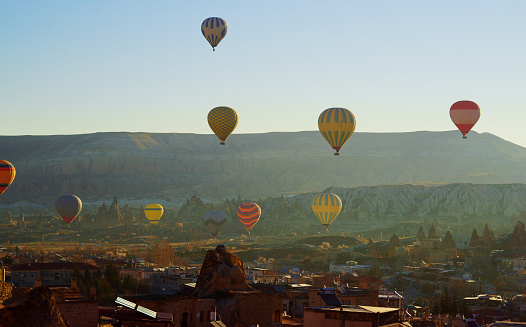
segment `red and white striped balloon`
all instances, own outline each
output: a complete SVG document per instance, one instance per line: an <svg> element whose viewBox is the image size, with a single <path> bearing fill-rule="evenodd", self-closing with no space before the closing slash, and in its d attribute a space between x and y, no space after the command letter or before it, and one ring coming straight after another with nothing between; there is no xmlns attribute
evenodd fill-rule
<svg viewBox="0 0 526 327"><path fill-rule="evenodd" d="M461 132L463 136L463 138L467 138L467 134L473 127L480 118L480 107L473 101L464 100L456 102L451 106L450 111L450 116L453 122Z"/></svg>

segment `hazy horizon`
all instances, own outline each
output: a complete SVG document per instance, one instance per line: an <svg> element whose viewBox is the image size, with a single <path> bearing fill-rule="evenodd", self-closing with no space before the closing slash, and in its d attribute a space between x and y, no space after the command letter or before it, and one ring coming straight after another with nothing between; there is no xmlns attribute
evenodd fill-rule
<svg viewBox="0 0 526 327"><path fill-rule="evenodd" d="M356 132L405 132L421 130L440 131L455 128L449 117L449 108L456 101L465 99L477 102L481 108L481 117L474 130L494 134L526 147L526 139L521 122L526 118L526 98L523 91L526 85L526 46L521 41L526 32L526 23L521 15L526 9L526 3L514 1L481 1L426 3L411 1L396 3L384 1L374 3L293 1L284 3L276 1L264 3L175 3L103 2L25 1L0 3L0 29L8 32L0 34L0 72L0 107L3 114L9 114L9 124L4 124L1 133L5 135L47 135L123 131L210 133L206 118L208 111L217 106L225 105L233 108L239 113L239 123L235 133L289 132L303 130L317 130L317 117L326 108L340 106L352 111L357 119ZM200 23L210 15L225 18L229 27L227 35L214 52L200 33Z"/></svg>

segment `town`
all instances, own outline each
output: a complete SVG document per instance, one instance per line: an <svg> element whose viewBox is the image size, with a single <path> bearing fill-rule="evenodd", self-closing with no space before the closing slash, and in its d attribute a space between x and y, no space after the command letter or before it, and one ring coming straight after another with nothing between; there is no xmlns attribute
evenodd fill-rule
<svg viewBox="0 0 526 327"><path fill-rule="evenodd" d="M85 246L81 243L67 250L57 250L6 245L0 249L1 297L0 321L9 321L11 316L22 315L28 322L40 315L75 326L257 326L338 326L342 322L374 327L401 324L416 326L482 326L499 321L526 321L526 231L523 223L518 221L513 231L498 239L487 225L480 234L474 228L467 249L459 249L451 232L439 236L433 224L426 232L421 226L417 235L402 238L392 235L388 241L374 241L370 239L364 245L335 249L323 241L319 246L324 252L324 271L310 271L311 259L307 258L290 265L278 265L275 259L262 257L245 262L223 245L211 246L201 260L178 257L170 244L164 241L143 252L124 246L120 249L115 246ZM46 301L50 306L39 306L40 301Z"/></svg>

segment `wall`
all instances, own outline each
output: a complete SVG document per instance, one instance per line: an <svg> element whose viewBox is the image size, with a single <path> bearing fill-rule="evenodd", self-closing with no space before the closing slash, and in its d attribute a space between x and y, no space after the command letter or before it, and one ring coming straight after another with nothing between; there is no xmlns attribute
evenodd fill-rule
<svg viewBox="0 0 526 327"><path fill-rule="evenodd" d="M207 313L211 311L215 311L215 299L183 298L177 297L169 298L165 298L161 300L153 300L141 299L130 297L125 298L129 300L152 310L159 312L166 312L174 314L174 324L169 326L181 326L182 321L186 316L187 327L205 327L209 326ZM204 315L200 315L202 311Z"/></svg>
<svg viewBox="0 0 526 327"><path fill-rule="evenodd" d="M13 284L0 281L0 303L9 298L11 297L12 290L13 288ZM0 304L0 308L3 306Z"/></svg>
<svg viewBox="0 0 526 327"><path fill-rule="evenodd" d="M283 306L283 293L238 293L234 295L237 302L236 306L239 313L241 322L249 326L259 324L260 326L274 322L281 322Z"/></svg>
<svg viewBox="0 0 526 327"><path fill-rule="evenodd" d="M304 319L304 327L341 327L341 319L325 319L325 313L308 311L306 309ZM355 321L345 320L345 327L372 327L372 323L368 321Z"/></svg>
<svg viewBox="0 0 526 327"><path fill-rule="evenodd" d="M57 308L67 321L70 326L81 327L96 327L98 322L98 301L91 301L85 300L83 301L67 301L56 303Z"/></svg>

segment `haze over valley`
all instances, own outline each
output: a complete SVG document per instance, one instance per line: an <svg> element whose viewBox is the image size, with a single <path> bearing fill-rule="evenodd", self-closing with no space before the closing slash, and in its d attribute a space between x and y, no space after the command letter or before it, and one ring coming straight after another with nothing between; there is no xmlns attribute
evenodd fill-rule
<svg viewBox="0 0 526 327"><path fill-rule="evenodd" d="M230 197L253 199L321 191L330 186L347 188L351 187L393 184L443 185L451 183L474 183L491 184L526 183L526 149L488 133L479 134L471 132L468 140L462 140L458 131L397 133L355 133L339 158L332 156L330 149L317 131L301 132L231 135L225 146L219 146L216 136L193 134L108 133L44 136L0 136L0 152L17 167L16 181L2 197L1 207L36 205L50 206L62 194L78 194L86 204L99 204L115 196L124 201L144 202L157 200L170 207L177 208L190 196L195 194L207 201L220 201Z"/></svg>

